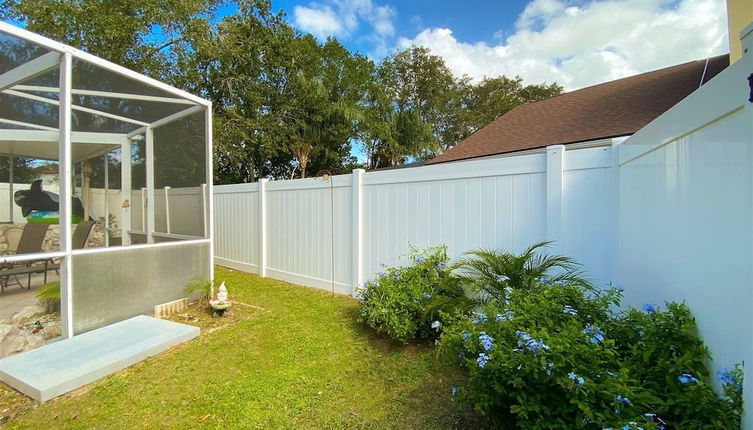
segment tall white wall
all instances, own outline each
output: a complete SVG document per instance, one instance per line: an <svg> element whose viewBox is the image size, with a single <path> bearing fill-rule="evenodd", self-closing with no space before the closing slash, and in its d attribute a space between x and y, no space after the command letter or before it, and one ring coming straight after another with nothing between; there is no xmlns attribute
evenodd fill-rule
<svg viewBox="0 0 753 430"><path fill-rule="evenodd" d="M740 362L753 363L752 313L753 301L753 103L747 99L751 92L746 79L753 69L753 55L748 55L620 145L618 278L624 289L627 304L640 305L647 302L686 301L695 316L702 337L713 354L713 372ZM745 381L746 413L746 428L753 428L753 403L750 399L753 387L753 373L748 365Z"/></svg>

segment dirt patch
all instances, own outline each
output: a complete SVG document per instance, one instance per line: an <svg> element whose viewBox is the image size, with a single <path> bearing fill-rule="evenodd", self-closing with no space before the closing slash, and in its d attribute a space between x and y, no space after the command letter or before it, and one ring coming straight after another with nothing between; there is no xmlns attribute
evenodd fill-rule
<svg viewBox="0 0 753 430"><path fill-rule="evenodd" d="M202 336L210 334L216 331L236 324L239 322L253 318L261 313L268 312L265 308L250 304L235 301L230 309L226 311L221 315L214 312L208 305L195 302L189 304L186 312L174 314L167 317L165 319L181 323L200 327Z"/></svg>

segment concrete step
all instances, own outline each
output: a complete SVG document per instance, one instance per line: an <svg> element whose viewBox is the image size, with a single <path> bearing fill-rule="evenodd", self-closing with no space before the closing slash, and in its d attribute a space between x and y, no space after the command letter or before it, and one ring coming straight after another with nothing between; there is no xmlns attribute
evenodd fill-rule
<svg viewBox="0 0 753 430"><path fill-rule="evenodd" d="M68 392L134 364L148 357L199 336L200 328L145 316L137 316L120 322L0 360L0 380L32 398L43 402Z"/></svg>

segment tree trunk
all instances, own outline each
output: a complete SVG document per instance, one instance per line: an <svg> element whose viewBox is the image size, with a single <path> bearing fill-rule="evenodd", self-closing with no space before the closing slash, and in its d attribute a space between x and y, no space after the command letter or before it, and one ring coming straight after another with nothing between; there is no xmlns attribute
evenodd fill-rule
<svg viewBox="0 0 753 430"><path fill-rule="evenodd" d="M308 158L307 157L303 157L299 159L300 174L300 178L302 179L306 177L306 171L308 162Z"/></svg>

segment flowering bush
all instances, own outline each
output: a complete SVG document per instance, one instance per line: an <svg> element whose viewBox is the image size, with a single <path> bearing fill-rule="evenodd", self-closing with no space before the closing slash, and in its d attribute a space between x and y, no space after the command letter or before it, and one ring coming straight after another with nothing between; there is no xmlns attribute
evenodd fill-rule
<svg viewBox="0 0 753 430"><path fill-rule="evenodd" d="M727 397L718 397L705 380L707 373L704 362L709 355L694 332L694 324L686 306L672 303L663 311L654 306L643 311L633 310L616 315L610 310L622 299L619 291L612 288L597 295L574 283L560 284L539 280L525 289L509 288L496 300L492 300L472 314L445 328L441 338L439 354L443 361L467 369L469 376L467 385L452 391L502 428L544 429L569 428L605 429L700 428L739 428L739 369L723 374Z"/></svg>
<svg viewBox="0 0 753 430"><path fill-rule="evenodd" d="M445 246L439 246L420 251L413 247L408 257L414 264L403 267L387 267L373 280L365 283L356 295L362 302L359 320L401 342L406 342L412 339L436 337L450 317L443 311L441 306L429 306L439 298L461 298L465 296L457 280L449 276L448 259Z"/></svg>

